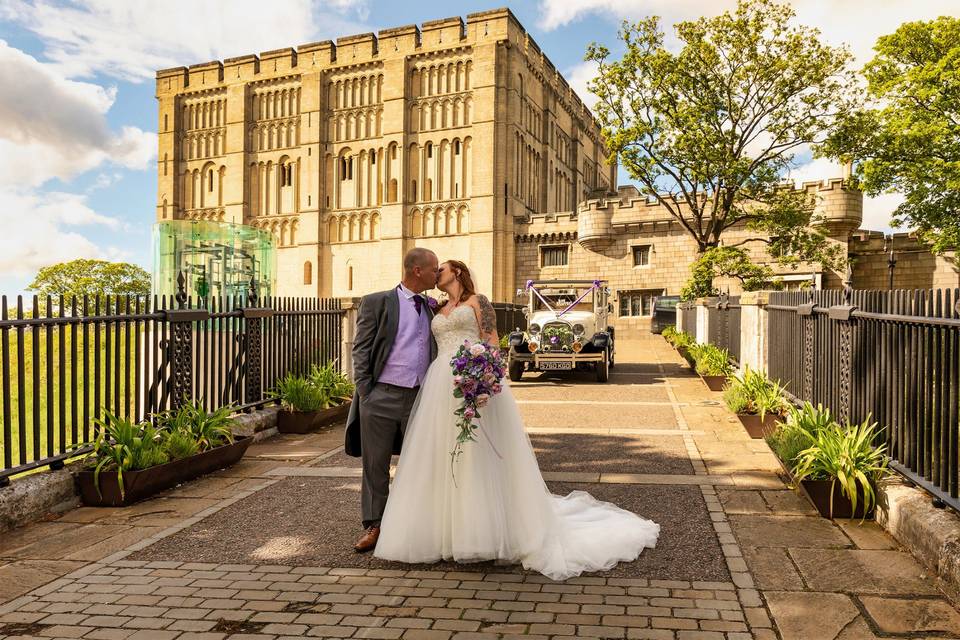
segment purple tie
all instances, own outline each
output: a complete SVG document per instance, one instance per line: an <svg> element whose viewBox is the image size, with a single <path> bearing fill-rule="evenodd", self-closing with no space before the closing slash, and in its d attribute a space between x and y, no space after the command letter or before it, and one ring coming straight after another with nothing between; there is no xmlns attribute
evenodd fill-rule
<svg viewBox="0 0 960 640"><path fill-rule="evenodd" d="M423 298L419 295L413 295L413 299L417 313L420 315L422 310Z"/></svg>

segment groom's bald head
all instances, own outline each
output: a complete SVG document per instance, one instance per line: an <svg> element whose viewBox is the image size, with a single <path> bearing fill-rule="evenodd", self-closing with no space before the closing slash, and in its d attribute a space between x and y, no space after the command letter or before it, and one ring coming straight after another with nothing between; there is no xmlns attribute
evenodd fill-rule
<svg viewBox="0 0 960 640"><path fill-rule="evenodd" d="M410 250L406 253L403 263L404 273L403 279L404 285L416 293L420 293L435 287L437 282L439 264L436 254L428 249L418 247Z"/></svg>
<svg viewBox="0 0 960 640"><path fill-rule="evenodd" d="M405 275L412 274L415 267L423 268L428 267L433 263L437 263L438 259L434 252L425 248L418 247L412 249L407 252L404 258L403 265Z"/></svg>

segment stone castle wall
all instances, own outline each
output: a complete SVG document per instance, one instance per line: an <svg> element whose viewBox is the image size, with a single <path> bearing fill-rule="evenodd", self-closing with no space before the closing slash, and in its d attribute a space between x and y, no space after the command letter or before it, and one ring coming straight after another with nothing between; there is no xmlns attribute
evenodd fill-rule
<svg viewBox="0 0 960 640"><path fill-rule="evenodd" d="M354 296L396 281L404 251L423 245L472 264L478 285L497 299L507 299L514 278L516 226L532 213L571 210L593 190L615 188L615 167L607 165L596 122L577 96L508 9L500 9L429 22L252 55L159 71L156 82L159 105L159 183L156 218L219 219L271 230L278 244L278 290L285 295Z"/></svg>

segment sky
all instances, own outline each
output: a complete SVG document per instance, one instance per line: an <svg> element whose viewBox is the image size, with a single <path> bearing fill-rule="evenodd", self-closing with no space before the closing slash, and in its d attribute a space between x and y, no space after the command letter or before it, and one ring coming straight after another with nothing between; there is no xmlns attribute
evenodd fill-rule
<svg viewBox="0 0 960 640"><path fill-rule="evenodd" d="M163 0L0 0L0 294L21 294L42 266L81 257L129 261L150 269L150 232L156 204L157 107L154 92L155 70L259 52L489 9L506 4L589 106L594 101L585 88L595 69L582 58L588 44L597 41L615 50L620 22L658 14L670 33L675 22L734 8L736 0L529 0L514 3L451 0L442 8L422 0ZM960 14L960 0L793 0L798 22L819 28L828 43L849 45L859 67L870 59L876 37L894 31L901 22ZM864 227L890 232L889 215L899 202L898 194L865 200ZM814 180L840 176L840 168L832 162L800 155L791 179ZM630 178L621 172L619 184L630 184Z"/></svg>

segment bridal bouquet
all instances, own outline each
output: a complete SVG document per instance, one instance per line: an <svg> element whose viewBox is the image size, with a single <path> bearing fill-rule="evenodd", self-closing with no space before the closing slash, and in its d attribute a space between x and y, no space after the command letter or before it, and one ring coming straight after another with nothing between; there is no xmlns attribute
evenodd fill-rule
<svg viewBox="0 0 960 640"><path fill-rule="evenodd" d="M467 442L476 440L474 433L477 428L473 420L480 417L479 409L486 405L490 398L502 390L501 381L505 373L506 366L502 352L497 348L482 342L473 344L466 340L451 360L454 388L454 397L462 399L462 405L454 412L457 417L456 425L459 430L456 444L451 454L452 464L462 452L463 445Z"/></svg>

